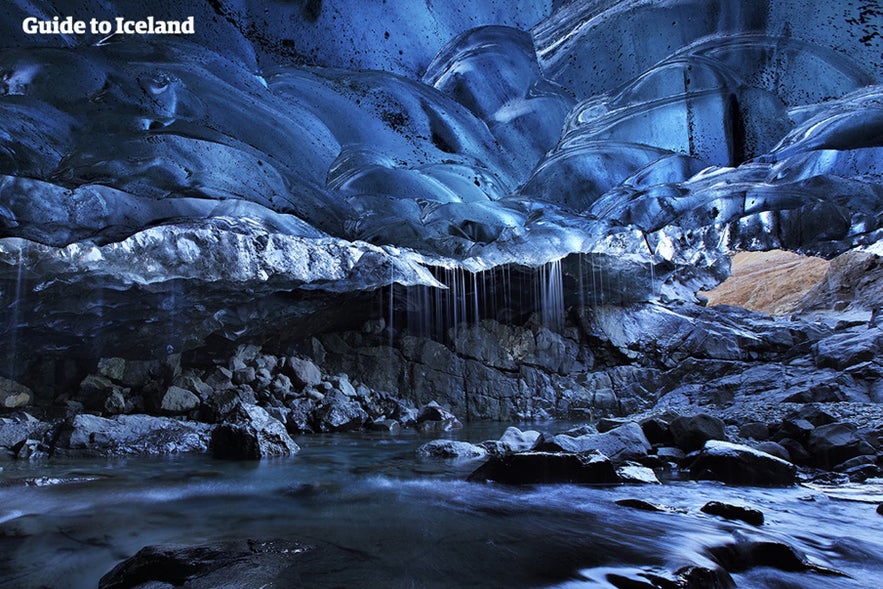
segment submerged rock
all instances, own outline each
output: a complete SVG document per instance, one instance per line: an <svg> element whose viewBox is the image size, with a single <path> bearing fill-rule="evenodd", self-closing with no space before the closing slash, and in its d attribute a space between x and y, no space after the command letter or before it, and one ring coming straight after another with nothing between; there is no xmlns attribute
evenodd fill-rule
<svg viewBox="0 0 883 589"><path fill-rule="evenodd" d="M641 499L629 498L624 499L619 499L615 501L615 504L621 506L644 511L657 512L669 512L670 509Z"/></svg>
<svg viewBox="0 0 883 589"><path fill-rule="evenodd" d="M740 520L753 525L758 526L762 525L764 521L763 513L759 510L753 508L725 503L716 501L710 501L701 507L701 511L713 515L717 515L726 519L733 519Z"/></svg>
<svg viewBox="0 0 883 589"><path fill-rule="evenodd" d="M796 481L796 469L794 465L786 461L747 446L716 440L709 440L698 454L693 458L689 466L690 478L702 480L716 480L731 484L767 486L790 485Z"/></svg>
<svg viewBox="0 0 883 589"><path fill-rule="evenodd" d="M711 558L719 564L730 573L739 573L757 567L769 567L788 572L799 572L810 571L817 574L843 576L842 573L809 562L806 556L787 544L769 541L746 541L708 548Z"/></svg>
<svg viewBox="0 0 883 589"><path fill-rule="evenodd" d="M269 415L266 410L258 406L239 404L228 416L225 422L215 428L211 437L212 454L215 458L240 460L258 459L275 456L287 456L297 453L300 449L287 432L284 425Z"/></svg>
<svg viewBox="0 0 883 589"><path fill-rule="evenodd" d="M580 454L536 451L492 457L468 477L468 481L479 482L490 481L513 485L528 484L563 483L612 484L620 481L609 458L597 452Z"/></svg>

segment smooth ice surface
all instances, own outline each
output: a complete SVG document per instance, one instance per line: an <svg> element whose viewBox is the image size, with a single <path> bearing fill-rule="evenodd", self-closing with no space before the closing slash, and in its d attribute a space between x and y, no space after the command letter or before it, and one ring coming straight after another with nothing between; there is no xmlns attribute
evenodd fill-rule
<svg viewBox="0 0 883 589"><path fill-rule="evenodd" d="M880 239L883 153L883 96L879 7L854 0L827 4L805 0L696 1L448 2L201 2L193 0L152 13L159 18L196 17L194 37L26 37L17 30L24 15L64 12L61 2L17 2L2 21L5 49L0 50L0 279L3 308L18 310L53 298L53 285L64 283L67 295L93 296L95 283L118 292L140 283L171 294L179 280L237 290L246 282L256 295L327 287L336 292L368 290L393 283L438 286L426 266L500 272L508 265L535 269L560 259L567 297L628 301L687 298L725 278L729 250L781 248L829 256ZM320 268L304 251L327 249L376 256L377 262ZM83 3L80 16L147 16L141 2ZM298 243L299 261L269 262L265 244ZM18 313L7 331L33 324L65 324L40 313ZM220 272L211 259L236 261L236 272ZM146 240L154 253L145 261L135 244ZM117 264L94 263L113 250ZM209 226L212 239L191 238ZM132 315L118 302L119 321ZM22 272L23 261L42 259Z"/></svg>

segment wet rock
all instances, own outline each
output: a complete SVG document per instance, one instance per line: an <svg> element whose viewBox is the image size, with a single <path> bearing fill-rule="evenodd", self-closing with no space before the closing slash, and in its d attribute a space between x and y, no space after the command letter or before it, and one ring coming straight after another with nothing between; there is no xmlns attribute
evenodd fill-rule
<svg viewBox="0 0 883 589"><path fill-rule="evenodd" d="M0 411L8 411L22 408L30 404L33 397L32 391L27 387L7 378L0 377Z"/></svg>
<svg viewBox="0 0 883 589"><path fill-rule="evenodd" d="M190 391L177 386L170 386L167 390L162 399L160 409L164 412L170 414L185 414L197 408L200 403L199 397Z"/></svg>
<svg viewBox="0 0 883 589"><path fill-rule="evenodd" d="M711 558L730 573L739 573L757 567L769 567L788 572L798 572L811 571L818 574L834 575L843 576L841 573L810 563L805 556L790 546L783 543L768 541L747 541L708 548Z"/></svg>
<svg viewBox="0 0 883 589"><path fill-rule="evenodd" d="M579 483L588 484L613 484L619 481L612 463L606 456L596 452L580 454L545 452L526 452L492 457L468 477L468 481L479 482L490 481L508 484Z"/></svg>
<svg viewBox="0 0 883 589"><path fill-rule="evenodd" d="M480 446L466 442L460 441L439 439L431 441L419 447L416 452L418 456L426 458L478 459L486 457L489 453L486 449Z"/></svg>
<svg viewBox="0 0 883 589"><path fill-rule="evenodd" d="M704 505L700 510L705 513L722 517L728 519L740 520L755 526L763 525L764 519L763 513L759 510L749 507L736 505L715 501L710 501Z"/></svg>
<svg viewBox="0 0 883 589"><path fill-rule="evenodd" d="M730 589L736 586L735 583L727 572L719 568L714 569L700 566L689 566L678 570L676 574L679 578L679 583L675 586L679 589Z"/></svg>
<svg viewBox="0 0 883 589"><path fill-rule="evenodd" d="M681 449L672 447L661 447L657 449L657 457L663 460L670 462L678 463L685 458L685 453Z"/></svg>
<svg viewBox="0 0 883 589"><path fill-rule="evenodd" d="M796 469L791 463L747 446L716 440L709 440L698 454L692 458L689 468L691 478L701 480L718 480L729 484L766 486L789 485L795 483Z"/></svg>
<svg viewBox="0 0 883 589"><path fill-rule="evenodd" d="M266 410L254 405L245 405L240 403L227 417L225 421L214 429L211 438L212 455L217 458L239 460L259 459L274 456L287 456L297 453L300 449L288 434L284 425L269 415Z"/></svg>
<svg viewBox="0 0 883 589"><path fill-rule="evenodd" d="M206 589L212 587L228 586L231 582L240 587L274 586L293 557L309 551L311 547L300 543L287 541L256 542L248 540L198 546L148 546L116 566L100 579L99 589L120 589L138 587L184 587L188 589Z"/></svg>
<svg viewBox="0 0 883 589"><path fill-rule="evenodd" d="M578 453L597 450L615 462L619 462L627 460L635 460L646 457L651 446L644 435L642 429L637 423L630 422L606 433L585 435L575 438L561 434L554 437L550 440L539 445L538 449L551 452L573 452Z"/></svg>
<svg viewBox="0 0 883 589"><path fill-rule="evenodd" d="M670 422L658 416L654 416L643 420L640 423L642 429L645 436L650 443L654 445L664 445L669 446L675 443L670 432Z"/></svg>
<svg viewBox="0 0 883 589"><path fill-rule="evenodd" d="M210 426L202 423L181 421L172 418L141 415L123 415L106 418L88 414L80 414L66 420L59 428L53 454L67 456L104 456L122 454L135 454L156 455L207 451L210 437Z"/></svg>
<svg viewBox="0 0 883 589"><path fill-rule="evenodd" d="M883 503L879 504L876 511L878 515L883 515Z"/></svg>
<svg viewBox="0 0 883 589"><path fill-rule="evenodd" d="M687 452L698 450L709 440L727 440L724 422L718 418L705 414L700 414L690 417L678 417L671 421L670 432L676 446Z"/></svg>
<svg viewBox="0 0 883 589"><path fill-rule="evenodd" d="M645 511L656 512L670 512L668 508L641 499L629 498L624 499L615 500L615 504L621 506Z"/></svg>
<svg viewBox="0 0 883 589"><path fill-rule="evenodd" d="M337 432L359 430L368 421L369 417L358 402L352 398L336 390L324 396L322 403L314 412L312 422L315 429L324 432Z"/></svg>
<svg viewBox="0 0 883 589"><path fill-rule="evenodd" d="M49 448L39 440L27 439L15 446L13 449L16 459L33 461L48 457L49 453Z"/></svg>
<svg viewBox="0 0 883 589"><path fill-rule="evenodd" d="M318 386L322 381L321 371L316 364L309 360L292 356L289 358L284 367L282 372L289 377L293 385L299 389L310 386Z"/></svg>
<svg viewBox="0 0 883 589"><path fill-rule="evenodd" d="M847 422L838 422L815 428L808 437L806 446L811 454L813 462L820 467L828 469L855 456L876 454L874 448L860 435L855 425Z"/></svg>

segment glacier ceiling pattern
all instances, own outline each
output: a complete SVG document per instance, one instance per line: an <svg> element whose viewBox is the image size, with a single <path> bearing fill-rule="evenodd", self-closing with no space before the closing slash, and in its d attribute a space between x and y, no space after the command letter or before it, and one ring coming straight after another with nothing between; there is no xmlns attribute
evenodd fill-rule
<svg viewBox="0 0 883 589"><path fill-rule="evenodd" d="M233 334L255 317L224 320L222 305L295 291L359 292L387 285L451 287L440 268L473 272L559 263L572 295L596 296L595 275L606 275L608 295L621 301L686 297L725 278L730 250L781 248L830 256L880 239L883 213L883 72L882 9L875 1L751 0L633 0L440 2L315 0L190 0L157 10L131 0L81 2L76 18L197 17L194 37L25 37L19 27L24 16L66 15L64 2L34 0L14 3L0 26L6 49L0 50L0 276L7 337L29 327L47 338L62 332L79 338L125 317L161 317L184 287L192 332ZM270 324L291 311L290 301L264 316ZM96 325L74 319L86 306Z"/></svg>

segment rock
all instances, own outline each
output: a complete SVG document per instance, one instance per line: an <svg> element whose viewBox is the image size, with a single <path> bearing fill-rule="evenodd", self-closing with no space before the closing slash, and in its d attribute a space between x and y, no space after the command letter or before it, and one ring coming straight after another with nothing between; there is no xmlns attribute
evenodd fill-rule
<svg viewBox="0 0 883 589"><path fill-rule="evenodd" d="M809 404L801 407L793 413L786 416L786 419L804 419L816 427L833 423L837 420L830 414L820 408L817 405Z"/></svg>
<svg viewBox="0 0 883 589"><path fill-rule="evenodd" d="M462 427L462 423L449 411L443 408L436 402L432 401L419 409L416 420L418 429L427 432L441 432L448 431Z"/></svg>
<svg viewBox="0 0 883 589"><path fill-rule="evenodd" d="M787 438L791 438L797 440L803 440L814 428L813 424L804 419L785 419L782 423L777 435L778 439Z"/></svg>
<svg viewBox="0 0 883 589"><path fill-rule="evenodd" d="M250 384L256 380L256 371L254 367L250 366L241 366L233 371L233 383L238 385L245 384Z"/></svg>
<svg viewBox="0 0 883 589"><path fill-rule="evenodd" d="M692 459L689 468L691 478L701 480L718 480L729 484L766 486L789 485L795 483L796 469L791 463L747 446L716 440L709 440L698 454Z"/></svg>
<svg viewBox="0 0 883 589"><path fill-rule="evenodd" d="M14 449L16 459L21 460L26 460L33 461L48 457L48 447L38 440L28 439L17 445Z"/></svg>
<svg viewBox="0 0 883 589"><path fill-rule="evenodd" d="M23 412L19 412L7 417L0 418L0 449L5 449L10 450L30 438L40 438L51 428L50 424L43 422L28 414Z"/></svg>
<svg viewBox="0 0 883 589"><path fill-rule="evenodd" d="M125 377L126 360L118 357L114 357L110 358L101 358L98 363L97 368L99 374L113 381L122 382Z"/></svg>
<svg viewBox="0 0 883 589"><path fill-rule="evenodd" d="M830 367L839 370L843 370L857 364L878 358L883 352L883 330L877 329L864 329L831 335L814 344L812 350L816 364L820 368Z"/></svg>
<svg viewBox="0 0 883 589"><path fill-rule="evenodd" d="M326 395L322 403L313 415L313 425L316 430L324 432L337 432L359 430L370 418L357 401L339 391L335 391Z"/></svg>
<svg viewBox="0 0 883 589"><path fill-rule="evenodd" d="M373 431L378 431L393 434L398 434L401 430L401 426L399 422L393 419L383 419L379 420L376 420L371 423L370 428Z"/></svg>
<svg viewBox="0 0 883 589"><path fill-rule="evenodd" d="M561 434L553 437L550 441L544 442L538 446L538 450L553 452L574 452L578 453L597 450L615 462L621 462L627 460L635 460L646 457L651 446L644 435L642 429L637 423L630 422L606 433L586 435L575 438Z"/></svg>
<svg viewBox="0 0 883 589"><path fill-rule="evenodd" d="M227 417L225 422L216 427L211 436L212 453L215 458L240 460L257 459L274 456L287 456L297 453L300 449L287 432L284 425L272 417L263 409L254 405L245 405L240 403Z"/></svg>
<svg viewBox="0 0 883 589"><path fill-rule="evenodd" d="M497 454L504 454L508 453L529 451L534 449L542 438L542 433L532 430L522 431L515 427L508 427L499 440L495 440L483 442L482 445L492 453Z"/></svg>
<svg viewBox="0 0 883 589"><path fill-rule="evenodd" d="M60 427L52 454L67 456L106 456L123 454L138 455L159 455L207 451L210 437L210 426L202 423L180 421L172 418L141 415L122 415L106 418L88 414L80 414L68 419Z"/></svg>
<svg viewBox="0 0 883 589"><path fill-rule="evenodd" d="M468 481L479 482L492 481L507 484L580 483L589 484L613 484L619 481L611 461L605 456L597 452L580 454L545 452L526 452L492 457L468 477Z"/></svg>
<svg viewBox="0 0 883 589"><path fill-rule="evenodd" d="M725 570L718 568L713 569L699 566L688 566L680 569L675 573L680 580L673 586L679 589L731 589L737 585Z"/></svg>
<svg viewBox="0 0 883 589"><path fill-rule="evenodd" d="M198 396L190 391L173 385L168 388L162 399L160 409L167 414L185 414L197 408L200 404L200 400Z"/></svg>
<svg viewBox="0 0 883 589"><path fill-rule="evenodd" d="M645 511L656 512L669 512L670 510L665 507L639 499L631 498L624 499L615 500L615 504L621 506Z"/></svg>
<svg viewBox="0 0 883 589"><path fill-rule="evenodd" d="M655 416L642 420L640 423L645 436L652 445L670 445L674 443L673 439L670 432L670 423L661 417Z"/></svg>
<svg viewBox="0 0 883 589"><path fill-rule="evenodd" d="M621 466L615 469L622 483L651 484L661 484L653 470L644 466L634 465Z"/></svg>
<svg viewBox="0 0 883 589"><path fill-rule="evenodd" d="M484 448L480 446L466 442L460 441L439 439L431 441L419 447L416 452L418 456L426 458L440 458L473 459L483 458L488 455L488 451Z"/></svg>
<svg viewBox="0 0 883 589"><path fill-rule="evenodd" d="M791 460L791 456L789 452L785 447L778 443L770 441L765 441L752 446L760 451L790 462Z"/></svg>
<svg viewBox="0 0 883 589"><path fill-rule="evenodd" d="M829 469L838 464L856 456L877 454L875 450L864 438L860 436L855 425L847 422L838 422L818 427L807 437L807 448L811 455L814 464L823 468Z"/></svg>
<svg viewBox="0 0 883 589"><path fill-rule="evenodd" d="M709 440L727 440L724 421L704 413L689 417L678 417L671 421L670 431L676 446L687 452L698 450Z"/></svg>
<svg viewBox="0 0 883 589"><path fill-rule="evenodd" d="M610 431L630 422L625 418L613 418L605 417L600 419L599 419L596 426L599 433L604 433Z"/></svg>
<svg viewBox="0 0 883 589"><path fill-rule="evenodd" d="M274 397L283 401L286 397L293 395L293 384L288 376L284 374L277 374L273 379L270 385L270 389Z"/></svg>
<svg viewBox="0 0 883 589"><path fill-rule="evenodd" d="M722 517L726 519L731 519L740 520L755 526L763 525L764 519L763 513L759 510L750 507L734 505L715 501L712 501L705 504L700 510L705 513Z"/></svg>
<svg viewBox="0 0 883 589"><path fill-rule="evenodd" d="M883 515L883 503L879 504L876 511L878 515Z"/></svg>
<svg viewBox="0 0 883 589"><path fill-rule="evenodd" d="M678 463L685 458L685 453L681 449L672 447L661 447L657 449L657 457L663 460L670 462Z"/></svg>
<svg viewBox="0 0 883 589"><path fill-rule="evenodd" d="M322 381L321 371L316 364L309 360L296 357L290 357L284 367L283 373L290 378L293 385L300 389L310 386L318 386Z"/></svg>
<svg viewBox="0 0 883 589"><path fill-rule="evenodd" d="M803 555L793 548L783 543L768 541L744 541L727 545L710 547L708 551L713 559L730 573L739 573L757 567L769 567L784 571L793 572L811 571L818 574L842 576L844 574L810 563Z"/></svg>
<svg viewBox="0 0 883 589"><path fill-rule="evenodd" d="M806 465L810 463L812 459L811 455L807 451L803 444L790 438L786 438L779 441L778 444L782 447L786 449L790 458L789 461L795 464L802 465Z"/></svg>
<svg viewBox="0 0 883 589"><path fill-rule="evenodd" d="M767 440L771 434L768 427L765 422L754 421L742 425L739 429L739 433L742 437L759 441Z"/></svg>
<svg viewBox="0 0 883 589"><path fill-rule="evenodd" d="M31 402L33 395L31 389L12 380L0 376L0 411L9 411L25 407Z"/></svg>

